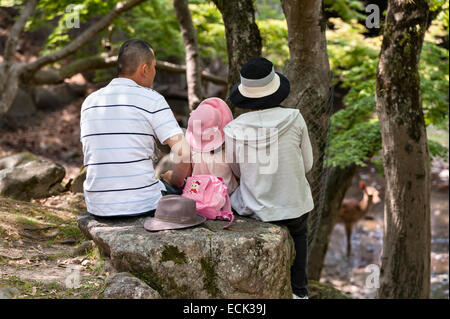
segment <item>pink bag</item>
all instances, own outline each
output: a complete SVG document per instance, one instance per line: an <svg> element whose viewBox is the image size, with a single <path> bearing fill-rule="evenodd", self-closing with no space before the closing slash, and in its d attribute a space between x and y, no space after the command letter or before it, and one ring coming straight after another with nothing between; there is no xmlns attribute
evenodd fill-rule
<svg viewBox="0 0 450 319"><path fill-rule="evenodd" d="M197 212L207 218L212 220L217 219L230 221L223 229L228 228L232 223L234 219L234 216L231 210L230 198L227 192L227 187L221 178L211 175L196 175L187 178L185 186L183 190L182 196L195 200Z"/></svg>

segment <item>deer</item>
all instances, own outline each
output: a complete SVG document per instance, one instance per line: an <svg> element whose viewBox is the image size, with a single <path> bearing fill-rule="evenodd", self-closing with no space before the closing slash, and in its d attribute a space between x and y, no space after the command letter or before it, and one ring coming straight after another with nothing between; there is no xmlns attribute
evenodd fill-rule
<svg viewBox="0 0 450 319"><path fill-rule="evenodd" d="M378 203L381 201L378 190L374 187L364 185L366 184L362 180L359 185L363 193L363 197L361 201L358 201L354 199L344 199L339 209L336 221L338 223L343 223L345 227L346 234L347 240L347 258L349 258L351 254L351 239L353 227L359 220L366 216L372 206L373 205Z"/></svg>

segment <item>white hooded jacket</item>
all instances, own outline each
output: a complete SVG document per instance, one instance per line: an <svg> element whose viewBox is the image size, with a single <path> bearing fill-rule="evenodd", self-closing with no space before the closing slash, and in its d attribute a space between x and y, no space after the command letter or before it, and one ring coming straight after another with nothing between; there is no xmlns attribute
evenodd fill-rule
<svg viewBox="0 0 450 319"><path fill-rule="evenodd" d="M224 127L227 162L233 162L232 167L235 174L240 177L240 185L231 196L231 205L239 214L261 220L266 222L296 218L312 210L314 205L310 187L305 174L312 169L313 161L312 149L306 124L298 109L276 107L264 110L249 112L241 115Z"/></svg>

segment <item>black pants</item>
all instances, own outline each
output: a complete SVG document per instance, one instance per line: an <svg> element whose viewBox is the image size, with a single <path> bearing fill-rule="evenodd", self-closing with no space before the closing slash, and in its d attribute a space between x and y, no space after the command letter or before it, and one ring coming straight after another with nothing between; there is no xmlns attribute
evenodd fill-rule
<svg viewBox="0 0 450 319"><path fill-rule="evenodd" d="M185 183L180 187L173 186L169 184L164 180L161 177L160 181L165 185L167 191L162 191L163 196L166 195L181 195L183 191Z"/></svg>
<svg viewBox="0 0 450 319"><path fill-rule="evenodd" d="M125 215L104 216L100 216L92 214L91 214L96 220L103 221L113 220L118 221L124 220L128 218L139 217L154 217L155 211L156 210L151 210L149 211L140 213Z"/></svg>
<svg viewBox="0 0 450 319"><path fill-rule="evenodd" d="M278 221L274 222L274 224L282 225L287 227L294 242L296 254L293 265L291 267L291 282L293 293L299 296L308 296L307 264L307 223L308 213L298 218Z"/></svg>

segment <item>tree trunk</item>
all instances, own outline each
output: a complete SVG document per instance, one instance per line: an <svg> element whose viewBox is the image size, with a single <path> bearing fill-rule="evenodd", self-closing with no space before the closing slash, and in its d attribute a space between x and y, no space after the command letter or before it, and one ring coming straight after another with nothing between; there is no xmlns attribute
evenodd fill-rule
<svg viewBox="0 0 450 319"><path fill-rule="evenodd" d="M381 279L378 298L428 298L430 286L430 251L431 241L430 218L430 164L425 124L421 102L420 78L418 71L419 62L429 11L427 0L405 1L389 0L377 73L376 105L381 127L384 173L386 177L386 193L384 209L384 222L385 226L381 272Z"/></svg>
<svg viewBox="0 0 450 319"><path fill-rule="evenodd" d="M356 172L356 165L352 164L344 168L337 167L329 168L329 176L325 192L324 203L320 223L317 230L314 248L310 253L309 257L308 274L308 279L319 281L327 251L331 235L336 222L336 219L340 206Z"/></svg>
<svg viewBox="0 0 450 319"><path fill-rule="evenodd" d="M13 64L8 68L5 64L1 65L0 63L0 83L3 83L2 91L0 93L0 119L6 114L12 105L17 94L19 88L20 80L20 69L17 64Z"/></svg>
<svg viewBox="0 0 450 319"><path fill-rule="evenodd" d="M28 19L34 12L37 4L37 0L28 0L20 15L12 27L9 35L6 41L3 57L3 61L0 65L0 118L7 113L13 102L17 93L19 85L22 64L15 64L15 56L17 43Z"/></svg>
<svg viewBox="0 0 450 319"><path fill-rule="evenodd" d="M200 56L198 51L197 36L193 24L192 19L187 0L173 0L176 15L180 25L181 33L183 38L186 54L186 76L188 91L188 100L190 111L196 108L203 98L203 94L201 78Z"/></svg>
<svg viewBox="0 0 450 319"><path fill-rule="evenodd" d="M327 101L329 96L330 78L330 69L327 52L325 32L325 21L322 9L322 1L312 0L282 0L282 7L287 20L290 57L287 74L291 84L291 93L283 104L287 107L296 108L300 110L307 124L313 149L314 165L308 176L313 195L315 206L314 210L310 212L309 221L310 229L308 241L309 245L308 253L310 257L309 268L314 269L312 262L316 261L317 257L311 258L315 252L315 233L320 227L321 195L325 191L323 183L323 175L326 171L323 167L328 128L329 112Z"/></svg>
<svg viewBox="0 0 450 319"><path fill-rule="evenodd" d="M259 30L255 22L255 13L253 5L253 0L212 0L221 12L225 28L225 32L227 44L228 60L228 92L240 79L240 69L250 58L254 57L261 56L262 45L262 41ZM234 107L228 97L227 102L234 112Z"/></svg>

